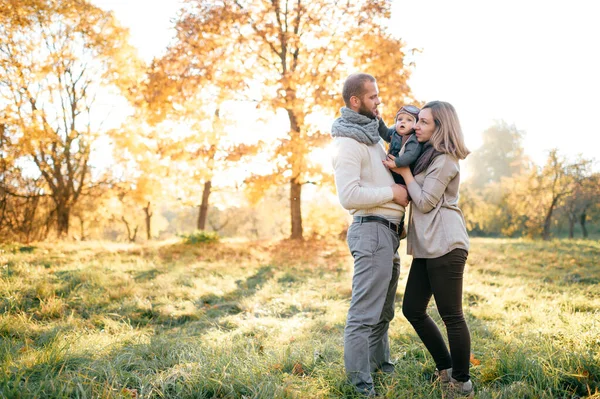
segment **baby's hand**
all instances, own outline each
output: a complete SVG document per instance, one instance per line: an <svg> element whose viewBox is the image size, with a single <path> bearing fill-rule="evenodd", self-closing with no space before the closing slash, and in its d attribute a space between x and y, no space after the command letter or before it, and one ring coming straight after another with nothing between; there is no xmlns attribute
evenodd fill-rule
<svg viewBox="0 0 600 399"><path fill-rule="evenodd" d="M395 162L395 158L393 155L389 154L388 155L386 159L382 161L385 166L389 169L395 168L396 166Z"/></svg>

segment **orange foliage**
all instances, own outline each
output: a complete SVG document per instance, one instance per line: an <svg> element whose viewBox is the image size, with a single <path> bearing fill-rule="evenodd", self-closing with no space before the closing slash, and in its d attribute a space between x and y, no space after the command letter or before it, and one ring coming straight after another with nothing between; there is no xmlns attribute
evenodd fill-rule
<svg viewBox="0 0 600 399"><path fill-rule="evenodd" d="M311 125L309 116L316 114L332 118L341 104L341 87L346 75L358 69L370 72L386 82L392 82L389 92L391 101L410 99L410 91L406 83L410 73L404 64L403 44L383 28L390 12L390 3L386 0L345 2L323 0L315 1L280 2L240 0L226 0L217 4L210 1L188 0L177 24L177 40L170 53L171 65L177 65L175 76L183 76L201 87L218 87L217 93L239 99L256 99L261 110L270 111L284 110L288 114L289 128L271 151L272 172L259 176L253 176L247 180L252 199L256 202L269 186L289 184L290 196L292 238L302 238L301 187L308 182L320 182L325 171L309 160L310 152L328 142L330 132L317 130Z"/></svg>
<svg viewBox="0 0 600 399"><path fill-rule="evenodd" d="M1 124L8 126L9 146L5 149L12 162L11 168L18 171L25 163L40 176L43 183L42 191L50 196L56 206L52 212L56 215L58 235L64 235L68 233L71 212L83 195L98 182L92 179L89 162L93 144L100 134L98 126L91 123L95 97L107 82L122 88L136 75L138 64L132 47L127 44L127 31L120 27L111 14L84 1L67 0L56 2L26 0L4 0L0 17L0 103L3 107Z"/></svg>

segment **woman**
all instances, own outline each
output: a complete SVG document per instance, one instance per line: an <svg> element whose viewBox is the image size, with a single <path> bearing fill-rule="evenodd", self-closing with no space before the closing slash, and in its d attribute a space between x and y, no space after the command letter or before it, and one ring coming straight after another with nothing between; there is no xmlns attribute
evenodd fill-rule
<svg viewBox="0 0 600 399"><path fill-rule="evenodd" d="M404 178L412 201L407 242L408 252L413 258L403 301L403 312L416 331L435 361L442 386L451 397L473 397L473 387L469 373L470 349L470 333L464 318L462 308L463 274L469 247L469 241L463 215L458 206L460 175L459 159L465 159L469 152L465 145L459 121L454 106L445 102L435 101L426 104L420 112L415 129L418 141L424 143L423 152L416 163L413 176L409 167L394 168L393 157L385 161L386 165ZM432 295L446 327L450 349L448 350L439 329L426 311Z"/></svg>

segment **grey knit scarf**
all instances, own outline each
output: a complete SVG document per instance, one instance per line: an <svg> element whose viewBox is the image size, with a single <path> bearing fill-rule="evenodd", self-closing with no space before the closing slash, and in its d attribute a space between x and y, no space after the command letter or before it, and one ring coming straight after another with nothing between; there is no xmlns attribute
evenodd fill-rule
<svg viewBox="0 0 600 399"><path fill-rule="evenodd" d="M378 130L379 123L379 119L372 119L366 116L360 114L346 107L341 107L341 117L335 120L332 126L332 137L346 137L354 139L359 142L369 145L373 145L379 142L380 138Z"/></svg>

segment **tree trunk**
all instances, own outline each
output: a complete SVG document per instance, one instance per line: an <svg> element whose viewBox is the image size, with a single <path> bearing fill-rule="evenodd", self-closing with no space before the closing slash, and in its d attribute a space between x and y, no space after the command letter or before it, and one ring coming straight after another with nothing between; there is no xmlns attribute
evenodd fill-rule
<svg viewBox="0 0 600 399"><path fill-rule="evenodd" d="M552 210L550 210L547 215L545 219L543 229L542 236L543 240L549 240L550 238L550 228L551 220Z"/></svg>
<svg viewBox="0 0 600 399"><path fill-rule="evenodd" d="M60 238L68 236L69 230L70 208L63 204L59 204L56 209L57 217L57 233Z"/></svg>
<svg viewBox="0 0 600 399"><path fill-rule="evenodd" d="M576 216L572 213L570 211L568 216L569 222L569 238L572 239L574 238L574 228L576 221Z"/></svg>
<svg viewBox="0 0 600 399"><path fill-rule="evenodd" d="M143 208L145 215L145 222L146 226L147 240L151 240L152 237L151 232L151 219L154 213L150 211L151 204L152 203L148 202L146 207Z"/></svg>
<svg viewBox="0 0 600 399"><path fill-rule="evenodd" d="M553 211L555 206L558 201L558 197L552 200L552 202L545 218L542 236L543 240L549 240L550 236L550 230Z"/></svg>
<svg viewBox="0 0 600 399"><path fill-rule="evenodd" d="M211 191L212 182L213 181L209 180L204 183L204 187L202 195L202 200L201 204L199 208L199 212L197 222L197 230L204 230L206 225L207 216L209 203L209 198Z"/></svg>
<svg viewBox="0 0 600 399"><path fill-rule="evenodd" d="M586 219L587 217L586 210L585 210L581 213L580 218L580 223L582 230L583 236L584 238L588 238L588 232L586 228Z"/></svg>
<svg viewBox="0 0 600 399"><path fill-rule="evenodd" d="M83 217L79 216L80 226L80 239L81 241L85 241L86 239L84 227L84 221Z"/></svg>
<svg viewBox="0 0 600 399"><path fill-rule="evenodd" d="M290 161L292 176L290 183L290 202L291 224L291 239L295 239L299 240L303 239L303 233L301 207L301 194L302 186L299 180L301 175L301 167L306 161L301 152L291 156ZM286 109L290 123L290 139L292 147L300 142L300 128L301 124L299 120L299 116L293 107ZM290 87L286 87L286 99L290 105L294 104L296 97L296 92Z"/></svg>
<svg viewBox="0 0 600 399"><path fill-rule="evenodd" d="M26 240L27 245L32 241L34 234L34 224L39 201L39 197L35 197L30 200L29 198L25 203L24 222L23 227L25 232Z"/></svg>
<svg viewBox="0 0 600 399"><path fill-rule="evenodd" d="M137 234L138 228L138 226L136 226L132 234L131 229L129 224L127 221L124 216L123 216L121 220L123 221L126 227L127 231L128 239L130 243L131 243L135 242Z"/></svg>
<svg viewBox="0 0 600 399"><path fill-rule="evenodd" d="M301 210L301 193L302 185L293 179L290 183L290 199L291 221L291 239L297 239L301 240L303 237L302 219Z"/></svg>

